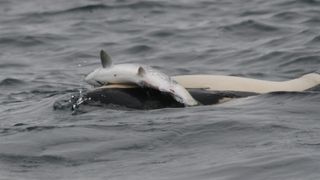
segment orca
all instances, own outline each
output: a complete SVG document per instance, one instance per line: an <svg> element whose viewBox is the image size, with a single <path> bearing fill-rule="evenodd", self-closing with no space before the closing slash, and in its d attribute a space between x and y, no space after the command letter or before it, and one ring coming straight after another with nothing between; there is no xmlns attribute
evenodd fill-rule
<svg viewBox="0 0 320 180"><path fill-rule="evenodd" d="M94 89L89 91L84 95L84 99L87 99L85 103L88 104L94 104L97 102L106 105L114 105L132 109L142 109L146 110L151 109L172 108L185 107L184 104L177 101L168 93L159 91L155 89L146 87L144 88L137 86L114 86L112 87L102 87ZM208 91L204 89L187 89L188 91L199 104L204 105L211 105L221 103L236 98L246 97L254 95L257 95L257 93L249 92L220 91Z"/></svg>
<svg viewBox="0 0 320 180"><path fill-rule="evenodd" d="M317 73L310 73L295 79L284 81L270 81L232 76L212 75L191 75L173 76L172 78L185 87L194 99L202 105L212 105L217 104L231 100L235 98L240 98L274 92L299 92L320 89L320 75ZM132 84L112 84L92 89L85 94L85 97L91 100L88 102L98 102L102 104L110 105L111 104L133 109L143 109L145 110L150 109L171 108L184 107L184 105L176 100L168 93L159 91L155 89L146 87L142 87Z"/></svg>
<svg viewBox="0 0 320 180"><path fill-rule="evenodd" d="M320 86L320 72L310 73L294 79L283 81L272 81L233 76L200 74L192 75L180 75L170 77L156 70L142 65L132 64L112 65L111 58L102 50L100 56L102 67L89 74L84 80L90 84L96 87L84 94L84 99L87 99L86 103L97 102L104 104L109 104L121 106L134 109L154 109L176 107L184 107L189 104L194 105L211 105L224 102L234 98L238 98L274 92L300 92L316 88ZM172 88L177 85L180 88ZM148 71L148 76L145 75Z"/></svg>

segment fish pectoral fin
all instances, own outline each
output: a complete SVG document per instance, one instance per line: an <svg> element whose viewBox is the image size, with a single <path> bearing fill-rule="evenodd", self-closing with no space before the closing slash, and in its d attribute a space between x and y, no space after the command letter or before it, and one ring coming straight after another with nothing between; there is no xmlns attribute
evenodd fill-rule
<svg viewBox="0 0 320 180"><path fill-rule="evenodd" d="M141 77L144 77L146 75L146 71L141 65L138 69L137 75Z"/></svg>
<svg viewBox="0 0 320 180"><path fill-rule="evenodd" d="M175 94L172 94L172 97L178 102L182 104L185 104L185 101L184 103L183 98Z"/></svg>
<svg viewBox="0 0 320 180"><path fill-rule="evenodd" d="M199 102L197 101L190 95L192 97L188 98L184 98L175 93L171 93L171 96L178 102L185 105L186 106L194 106L199 105Z"/></svg>

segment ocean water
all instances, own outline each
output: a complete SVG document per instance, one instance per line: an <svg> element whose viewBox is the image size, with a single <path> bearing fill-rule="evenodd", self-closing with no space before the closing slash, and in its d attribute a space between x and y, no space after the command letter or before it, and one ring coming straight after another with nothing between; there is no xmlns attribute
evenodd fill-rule
<svg viewBox="0 0 320 180"><path fill-rule="evenodd" d="M131 110L99 107L87 108L85 112L75 113L69 108L54 109L54 103L62 99L67 100L74 94L92 88L83 81L86 74L100 66L99 51L104 48L113 58L116 63L140 63L152 66L171 75L194 74L214 74L231 75L270 80L287 80L320 69L320 0L198 0L67 0L0 0L0 180L41 179L67 180L76 179L111 180L126 179L183 180L187 179L244 180L266 180L270 179L293 180L314 180L320 178L320 94L317 90L299 93L274 93L237 99L219 105L149 110Z"/></svg>

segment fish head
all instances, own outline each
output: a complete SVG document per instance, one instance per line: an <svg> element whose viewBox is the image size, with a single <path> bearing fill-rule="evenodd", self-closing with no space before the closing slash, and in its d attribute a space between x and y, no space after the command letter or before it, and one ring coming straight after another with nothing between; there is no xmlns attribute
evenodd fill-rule
<svg viewBox="0 0 320 180"><path fill-rule="evenodd" d="M92 72L88 74L85 78L85 81L89 84L95 87L98 87L109 84L112 80L113 76L112 69L112 61L110 57L105 51L101 50L100 52L100 56L102 67L98 68Z"/></svg>
<svg viewBox="0 0 320 180"><path fill-rule="evenodd" d="M108 83L108 81L104 78L103 77L101 72L102 70L102 68L99 68L90 73L85 77L85 81L89 84L95 87L99 87L105 85L109 84Z"/></svg>

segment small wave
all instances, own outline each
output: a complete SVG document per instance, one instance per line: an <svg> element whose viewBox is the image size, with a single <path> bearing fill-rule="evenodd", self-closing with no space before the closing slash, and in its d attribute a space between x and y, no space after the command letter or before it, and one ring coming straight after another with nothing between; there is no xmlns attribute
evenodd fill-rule
<svg viewBox="0 0 320 180"><path fill-rule="evenodd" d="M287 60L288 58L292 56L293 55L289 52L283 51L273 51L271 52L270 52L266 54L264 54L257 59L261 62L272 61L274 61L276 63L282 62L283 60ZM257 60L256 58L255 60Z"/></svg>
<svg viewBox="0 0 320 180"><path fill-rule="evenodd" d="M8 163L12 163L16 164L17 163L21 165L26 164L28 164L28 166L23 166L24 168L28 167L32 168L40 166L44 164L44 163L57 164L72 165L70 166L75 165L75 162L72 162L72 161L62 157L49 155L36 156L18 155L4 154L0 154L0 160Z"/></svg>
<svg viewBox="0 0 320 180"><path fill-rule="evenodd" d="M288 42L289 40L289 38L287 37L282 37L278 38L274 38L270 39L262 45L270 47L275 47L280 46Z"/></svg>
<svg viewBox="0 0 320 180"><path fill-rule="evenodd" d="M274 151L269 152L264 154L259 154L259 157L255 157L255 152L253 155L249 156L244 159L230 162L222 165L218 165L213 168L209 168L203 172L199 172L203 173L202 178L204 175L208 179L213 176L216 175L222 179L317 179L317 175L313 172L319 167L317 159L320 158L316 155L294 154L288 150L285 154L280 152Z"/></svg>
<svg viewBox="0 0 320 180"><path fill-rule="evenodd" d="M153 31L148 34L150 36L158 38L162 38L169 37L175 34L175 32L170 30L155 30L157 31Z"/></svg>
<svg viewBox="0 0 320 180"><path fill-rule="evenodd" d="M248 16L253 16L264 15L270 13L270 11L266 10L247 10L249 11L245 11L240 14L240 15L245 17Z"/></svg>
<svg viewBox="0 0 320 180"><path fill-rule="evenodd" d="M302 18L300 17L304 17L302 15L297 12L287 11L283 11L285 12L281 12L274 15L272 16L278 19L285 20L296 20Z"/></svg>
<svg viewBox="0 0 320 180"><path fill-rule="evenodd" d="M11 63L3 63L5 64L0 64L0 69L1 69L4 68L2 69L11 68L18 68L27 67L29 66L25 64Z"/></svg>
<svg viewBox="0 0 320 180"><path fill-rule="evenodd" d="M150 52L154 49L153 48L147 45L136 45L132 47L131 47L126 50L127 53L131 54L135 54L144 53Z"/></svg>
<svg viewBox="0 0 320 180"><path fill-rule="evenodd" d="M320 5L320 1L318 0L294 0L294 2L303 3L303 4L316 5Z"/></svg>
<svg viewBox="0 0 320 180"><path fill-rule="evenodd" d="M53 129L58 128L60 127L54 126L28 126L28 124L22 123L16 123L18 124L14 124L12 128L1 128L0 130L0 134L3 136L13 135L13 134L25 132L32 131L40 131Z"/></svg>
<svg viewBox="0 0 320 180"><path fill-rule="evenodd" d="M287 105L286 109L290 106L295 106L296 110L295 109L296 112L303 111L312 111L316 109L317 108L318 100L320 97L320 93L315 88L301 92L287 92L283 91L267 93L268 94L259 95L260 100L262 97L265 101L261 103L268 102L277 103L282 102L279 104L285 104ZM300 106L304 106L301 110L296 107ZM278 103L276 106L279 105Z"/></svg>
<svg viewBox="0 0 320 180"><path fill-rule="evenodd" d="M254 29L264 31L275 31L279 29L273 26L269 25L254 21L255 20L246 20L248 21L243 21L239 23L237 23L230 25L225 26L221 27L225 30L230 31L241 29Z"/></svg>
<svg viewBox="0 0 320 180"><path fill-rule="evenodd" d="M45 42L33 36L18 36L16 37L6 37L0 38L0 44L6 45L6 46L10 45L21 46L25 47L26 46L41 45Z"/></svg>
<svg viewBox="0 0 320 180"><path fill-rule="evenodd" d="M119 4L121 3L111 5L103 4L104 3L93 4L76 7L71 8L63 10L52 11L48 12L32 13L26 15L33 16L48 16L65 14L72 13L81 13L79 12L91 13L95 11L102 10L107 10L128 9L135 9L133 10L140 9L153 9L160 8L158 9L169 8L187 8L181 5L170 4L162 2L152 1L139 1L141 2L137 2L125 4Z"/></svg>
<svg viewBox="0 0 320 180"><path fill-rule="evenodd" d="M286 7L296 5L312 5L312 6L316 5L320 5L320 1L316 0L291 0L291 1L289 0L288 1L284 1L276 4L278 6L284 6Z"/></svg>
<svg viewBox="0 0 320 180"><path fill-rule="evenodd" d="M317 36L310 40L307 44L320 44L320 35ZM320 21L319 20L319 22L320 22Z"/></svg>
<svg viewBox="0 0 320 180"><path fill-rule="evenodd" d="M0 86L13 86L25 84L25 82L21 80L13 78L7 78L5 79L0 82Z"/></svg>
<svg viewBox="0 0 320 180"><path fill-rule="evenodd" d="M37 95L40 94L49 94L50 96L54 96L53 95L61 93L62 89L61 91L60 87L49 85L42 85L38 86L33 89L31 89L30 93ZM66 91L65 89L64 93Z"/></svg>
<svg viewBox="0 0 320 180"><path fill-rule="evenodd" d="M45 45L49 43L47 42L58 40L62 40L63 38L57 35L49 34L39 34L37 35L17 35L13 36L5 37L0 38L0 45L2 44L6 46L11 45L12 45L19 47L34 46L41 45Z"/></svg>
<svg viewBox="0 0 320 180"><path fill-rule="evenodd" d="M258 22L257 22L253 20L246 20L248 21L244 21L237 23L229 25L221 26L218 28L225 32L229 32L238 35L246 35L249 37L257 35L260 36L266 34L274 33L279 31L279 28L278 28L274 26Z"/></svg>
<svg viewBox="0 0 320 180"><path fill-rule="evenodd" d="M25 128L27 129L25 130L30 131L41 131L51 129L57 128L57 126L30 126Z"/></svg>
<svg viewBox="0 0 320 180"><path fill-rule="evenodd" d="M137 9L141 9L158 8L165 8L169 6L171 6L163 2L155 1L139 1L141 2L137 2L129 4L122 5L118 6L114 6L117 7L126 8Z"/></svg>
<svg viewBox="0 0 320 180"><path fill-rule="evenodd" d="M17 124L12 125L16 127L23 126L27 125L28 124L20 123L15 123Z"/></svg>
<svg viewBox="0 0 320 180"><path fill-rule="evenodd" d="M304 56L295 58L289 61L285 62L280 65L280 67L285 67L291 65L295 65L302 64L300 65L312 64L317 65L320 61L320 56L315 55L311 55L309 56Z"/></svg>
<svg viewBox="0 0 320 180"><path fill-rule="evenodd" d="M29 13L24 15L24 16L27 15L29 17L37 17L50 16L66 14L70 13L83 12L92 12L96 10L109 9L112 7L102 4L96 4L94 5L88 5L77 7L67 9L63 10L51 11L43 12Z"/></svg>
<svg viewBox="0 0 320 180"><path fill-rule="evenodd" d="M82 11L93 12L94 10L107 9L111 8L111 6L108 6L104 4L92 4L94 5L89 5L77 7L68 9L61 11L54 12L57 14L59 13L74 12L80 12Z"/></svg>
<svg viewBox="0 0 320 180"><path fill-rule="evenodd" d="M317 27L320 23L320 18L318 17L310 17L308 20L304 21L304 23L310 25L314 26L317 25Z"/></svg>

